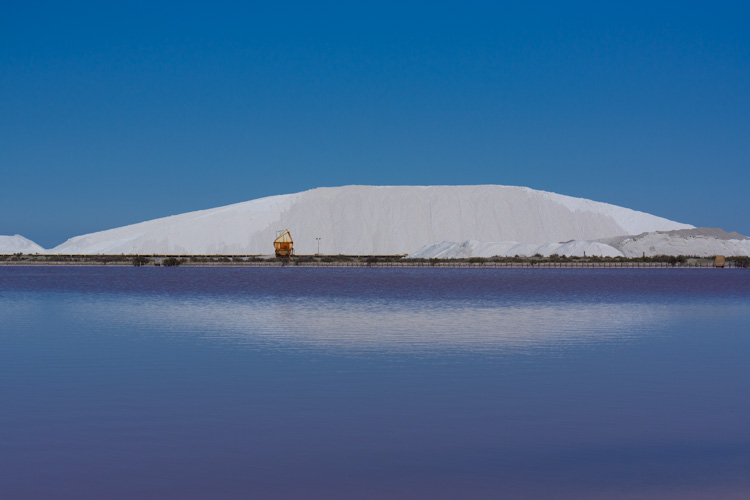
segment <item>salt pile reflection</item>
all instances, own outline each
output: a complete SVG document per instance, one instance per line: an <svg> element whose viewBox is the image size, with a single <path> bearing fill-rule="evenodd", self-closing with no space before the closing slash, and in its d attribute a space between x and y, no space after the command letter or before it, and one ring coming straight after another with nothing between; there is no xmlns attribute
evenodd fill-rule
<svg viewBox="0 0 750 500"><path fill-rule="evenodd" d="M83 298L70 304L69 313L78 317L87 316L90 320L105 324L113 320L135 328L181 336L192 336L237 344L253 345L257 344L325 350L378 351L459 351L487 352L564 346L569 343L613 342L626 340L656 330L661 325L689 312L672 306L639 304L584 304L477 307L469 303L405 303L310 299L303 301L240 300L215 297L201 300L168 298L99 300Z"/></svg>

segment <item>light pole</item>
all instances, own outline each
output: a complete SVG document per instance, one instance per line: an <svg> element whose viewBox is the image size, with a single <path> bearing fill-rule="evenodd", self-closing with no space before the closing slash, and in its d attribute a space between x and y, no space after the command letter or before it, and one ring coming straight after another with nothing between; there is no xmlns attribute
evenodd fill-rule
<svg viewBox="0 0 750 500"><path fill-rule="evenodd" d="M319 237L314 238L317 240L317 254L315 255L320 255L320 242L321 238Z"/></svg>

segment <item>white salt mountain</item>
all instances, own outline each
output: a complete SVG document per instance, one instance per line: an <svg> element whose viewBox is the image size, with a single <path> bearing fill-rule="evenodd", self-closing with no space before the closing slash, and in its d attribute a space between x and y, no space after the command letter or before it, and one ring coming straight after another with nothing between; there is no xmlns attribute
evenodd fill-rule
<svg viewBox="0 0 750 500"><path fill-rule="evenodd" d="M41 254L46 253L46 250L32 241L20 235L16 235L12 236L0 235L0 254L5 255L20 253L25 254Z"/></svg>
<svg viewBox="0 0 750 500"><path fill-rule="evenodd" d="M503 257L541 255L547 257L554 254L568 256L636 257L661 255L711 257L716 255L735 256L750 256L750 239L737 233L731 233L715 228L695 228L670 231L647 232L637 235L630 235L591 241L578 240L559 243L548 243L541 245L513 242L488 242L476 241L450 242L444 241L426 245L408 256L412 258L439 258L443 259L499 256Z"/></svg>
<svg viewBox="0 0 750 500"><path fill-rule="evenodd" d="M227 206L172 216L72 238L49 252L61 254L268 254L273 251L272 243L278 230L289 229L293 237L296 254L314 254L317 250L317 238L321 238L320 249L323 254L381 255L407 254L435 241L516 241L538 246L551 242L578 240L588 241L647 232L689 229L693 227L648 214L604 203L520 187L481 185L477 186L352 186L316 189L294 194L273 196Z"/></svg>

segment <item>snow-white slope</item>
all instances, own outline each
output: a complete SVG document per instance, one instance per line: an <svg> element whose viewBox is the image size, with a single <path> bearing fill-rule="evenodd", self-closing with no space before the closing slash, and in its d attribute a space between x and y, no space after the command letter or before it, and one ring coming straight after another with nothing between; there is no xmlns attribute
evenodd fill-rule
<svg viewBox="0 0 750 500"><path fill-rule="evenodd" d="M553 241L589 240L661 230L683 229L692 227L648 214L603 203L519 187L483 185L479 186L353 186L315 189L301 193L269 197L228 206L173 216L72 238L51 251L66 254L109 254L132 253L157 254L270 254L277 230L290 229L297 254L311 254L317 251L316 238L321 238L320 251L326 254L406 254L434 241L522 241L540 245Z"/></svg>
<svg viewBox="0 0 750 500"><path fill-rule="evenodd" d="M14 254L18 253L29 254L41 254L46 253L46 250L32 241L20 235L8 236L4 235L0 235L0 254Z"/></svg>

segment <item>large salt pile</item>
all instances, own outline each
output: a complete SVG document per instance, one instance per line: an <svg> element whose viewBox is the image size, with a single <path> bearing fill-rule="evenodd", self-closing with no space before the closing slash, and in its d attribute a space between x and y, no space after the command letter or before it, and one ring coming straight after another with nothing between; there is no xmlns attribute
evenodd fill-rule
<svg viewBox="0 0 750 500"><path fill-rule="evenodd" d="M0 254L5 254L5 255L18 253L29 254L41 254L46 253L46 250L32 241L20 235L8 236L4 235L0 235Z"/></svg>
<svg viewBox="0 0 750 500"><path fill-rule="evenodd" d="M407 254L435 241L517 241L539 246L551 242L598 239L649 232L693 228L688 225L613 205L521 187L483 185L477 186L349 186L334 188L320 188L295 194L274 196L217 208L173 216L72 238L50 252L68 254L267 254L272 252L272 244L277 230L290 229L297 254L311 254L317 251L317 238L321 238L320 251L326 254Z"/></svg>

